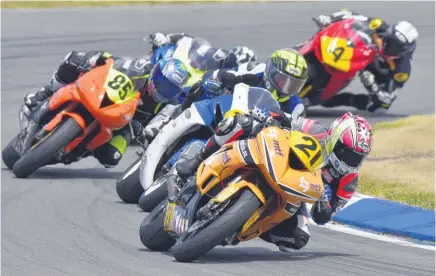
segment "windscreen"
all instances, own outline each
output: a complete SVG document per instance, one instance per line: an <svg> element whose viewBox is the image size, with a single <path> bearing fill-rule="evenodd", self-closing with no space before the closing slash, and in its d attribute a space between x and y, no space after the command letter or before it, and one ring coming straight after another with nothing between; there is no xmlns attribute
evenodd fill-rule
<svg viewBox="0 0 436 276"><path fill-rule="evenodd" d="M217 53L217 49L212 47L210 43L207 40L197 37L191 40L192 42L189 51L188 58L189 56L189 61L191 66L198 70L205 71L211 70L219 68L218 63L219 58L220 57L216 58ZM224 51L221 56L224 57Z"/></svg>
<svg viewBox="0 0 436 276"><path fill-rule="evenodd" d="M248 106L249 110L251 110L256 106L262 109L264 108L268 109L269 108L276 108L280 109L280 106L278 102L268 90L262 88L256 87L250 87L248 91Z"/></svg>

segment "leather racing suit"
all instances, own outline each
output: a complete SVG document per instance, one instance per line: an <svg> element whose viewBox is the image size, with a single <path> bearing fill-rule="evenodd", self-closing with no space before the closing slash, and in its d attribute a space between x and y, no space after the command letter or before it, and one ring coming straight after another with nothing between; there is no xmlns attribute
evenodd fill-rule
<svg viewBox="0 0 436 276"><path fill-rule="evenodd" d="M369 94L362 94L342 93L334 96L322 105L326 107L349 106L362 110L371 112L384 113L389 109L397 97L399 92L404 86L411 74L412 60L414 49L404 56L397 59L389 60L385 59L381 56L376 57L374 61L368 65L360 75L360 79L365 88L368 90ZM390 26L384 21L379 18L371 17L367 17L354 12L345 10L334 13L329 17L318 18L318 26L323 27L341 20L353 18L360 21L367 21L372 22L376 32L382 39L387 33L387 31Z"/></svg>
<svg viewBox="0 0 436 276"><path fill-rule="evenodd" d="M112 56L111 54L104 51L92 51L86 52L72 51L65 56L58 68L53 74L48 85L44 86L40 91L26 95L24 100L27 107L30 109L34 108L38 103L46 100L52 96L55 91L77 80L81 74L85 73L96 67L104 64L107 58L114 58L114 68L124 73L130 77L135 86L135 88L141 92L141 97L135 114L131 124L134 135L143 143L152 139L165 120L174 112L177 102L163 103L156 102L145 90L149 75L153 67L153 63L150 59L145 57L137 58ZM106 167L112 167L118 164L133 138L129 125L114 132L114 136L112 140L106 144L96 149L92 154L100 163ZM226 53L225 50L213 48L216 52L213 56L217 58L213 68L229 68L237 66L239 62L256 58L253 52L249 55L240 47ZM184 37L184 34L170 36L174 43ZM141 122L150 122L149 126L144 130ZM218 51L222 51L223 55L219 55Z"/></svg>
<svg viewBox="0 0 436 276"><path fill-rule="evenodd" d="M205 146L199 155L182 163L176 164L177 175L170 175L167 181L180 181L179 177L186 179L194 173L200 162L204 160L215 152L224 144L240 139L244 139L257 134L261 129L256 126L260 125L253 117L241 114L236 114L235 116L224 119L218 126L216 132L207 142ZM356 189L357 181L357 173L347 174L341 174L328 165L322 168L322 178L324 182L326 191L325 196L312 206L312 219L318 224L324 224L330 221L332 215L343 207L351 197ZM260 238L268 242L276 244L283 251L290 249L298 250L304 247L308 242L310 238L309 223L309 218L306 204L302 203L293 216L289 219L284 221L269 231L261 235ZM264 111L253 111L254 117L261 121L267 120L267 117L271 117L285 126L290 126L292 129L301 131L312 135L319 140L322 146L327 134L327 128L319 122L315 120L305 119L304 117L290 118L286 113L281 110L269 110L269 115L265 115Z"/></svg>

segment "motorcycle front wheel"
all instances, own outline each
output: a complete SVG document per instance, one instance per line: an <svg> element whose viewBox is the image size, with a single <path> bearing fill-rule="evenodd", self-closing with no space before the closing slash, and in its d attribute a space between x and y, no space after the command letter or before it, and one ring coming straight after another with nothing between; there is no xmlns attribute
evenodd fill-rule
<svg viewBox="0 0 436 276"><path fill-rule="evenodd" d="M81 136L82 130L78 123L72 118L68 118L68 119L58 125L58 126L39 141L16 162L13 166L13 173L19 178L25 178L41 167L45 166L48 163L55 157L58 152L70 144L75 138Z"/></svg>
<svg viewBox="0 0 436 276"><path fill-rule="evenodd" d="M156 206L152 212L145 217L140 226L139 233L142 244L149 249L153 251L167 251L175 244L175 239L169 234L164 230L165 211L166 209L167 200L166 199Z"/></svg>
<svg viewBox="0 0 436 276"><path fill-rule="evenodd" d="M138 205L139 205L142 210L146 212L150 212L163 200L165 200L168 194L167 189L166 178L167 180L167 175L163 175L155 181L151 187L145 191L143 193L139 199Z"/></svg>
<svg viewBox="0 0 436 276"><path fill-rule="evenodd" d="M124 202L133 204L138 202L139 199L144 190L140 182L140 173L141 157L138 157L125 171L116 181L116 190L118 195Z"/></svg>
<svg viewBox="0 0 436 276"><path fill-rule="evenodd" d="M260 205L260 202L251 190L245 189L237 200L213 221L203 228L201 227L190 232L192 225L185 234L179 238L171 250L175 259L180 262L191 262L205 254L216 246L220 244L227 238L231 236L241 228L257 209Z"/></svg>

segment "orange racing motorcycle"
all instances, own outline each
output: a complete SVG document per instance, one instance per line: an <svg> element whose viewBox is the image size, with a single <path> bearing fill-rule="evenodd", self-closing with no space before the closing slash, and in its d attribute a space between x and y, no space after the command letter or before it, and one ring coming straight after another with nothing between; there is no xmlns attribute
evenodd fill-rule
<svg viewBox="0 0 436 276"><path fill-rule="evenodd" d="M175 213L176 205L165 200L154 209L141 223L139 232L142 243L152 251L166 251L170 249L175 259L184 262L194 261L218 245L232 245L253 239L294 215L303 202L313 204L324 194L324 187L320 170L325 163L326 157L322 146L313 136L300 132L274 126L267 126L254 137L225 144L221 149L201 163L195 176L191 177L177 195L177 201L184 206L185 214ZM265 97L271 94L265 90Z"/></svg>
<svg viewBox="0 0 436 276"><path fill-rule="evenodd" d="M19 114L21 131L2 151L3 162L10 168L17 177L23 178L28 176L41 167L59 163L69 164L77 161L99 147L111 140L113 131L125 127L133 117L136 110L140 95L135 89L134 85L128 76L113 68L114 60L108 59L105 65L95 68L79 77L77 81L58 90L33 113L31 118L25 117L22 106Z"/></svg>

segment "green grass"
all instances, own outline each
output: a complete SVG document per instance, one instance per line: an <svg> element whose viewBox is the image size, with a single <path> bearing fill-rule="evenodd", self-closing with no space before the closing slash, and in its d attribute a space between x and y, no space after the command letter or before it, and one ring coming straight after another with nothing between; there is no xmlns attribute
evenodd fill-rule
<svg viewBox="0 0 436 276"><path fill-rule="evenodd" d="M359 172L359 181L358 188L360 193L421 207L435 209L435 114L430 115L412 116L403 119L387 122L383 122L373 125L373 130L374 138L373 147L368 159L363 165Z"/></svg>
<svg viewBox="0 0 436 276"><path fill-rule="evenodd" d="M373 129L373 131L375 131L383 129L392 129L397 128L408 125L409 123L409 119L407 118L405 119L401 119L390 122L381 122L376 124L372 127Z"/></svg>
<svg viewBox="0 0 436 276"><path fill-rule="evenodd" d="M141 5L150 5L173 4L191 4L197 2L225 2L222 0L207 0L199 1L201 0L185 1L168 1L164 0L148 1L12 1L1 1L1 8L13 9L18 8L50 8L73 7L99 7L110 6ZM225 1L235 3L241 1Z"/></svg>
<svg viewBox="0 0 436 276"><path fill-rule="evenodd" d="M428 209L435 209L435 196L434 192L421 191L413 189L401 183L392 183L388 181L384 181L379 179L373 179L366 177L362 177L359 182L359 193L374 196L376 197L399 202L406 204L420 207Z"/></svg>

